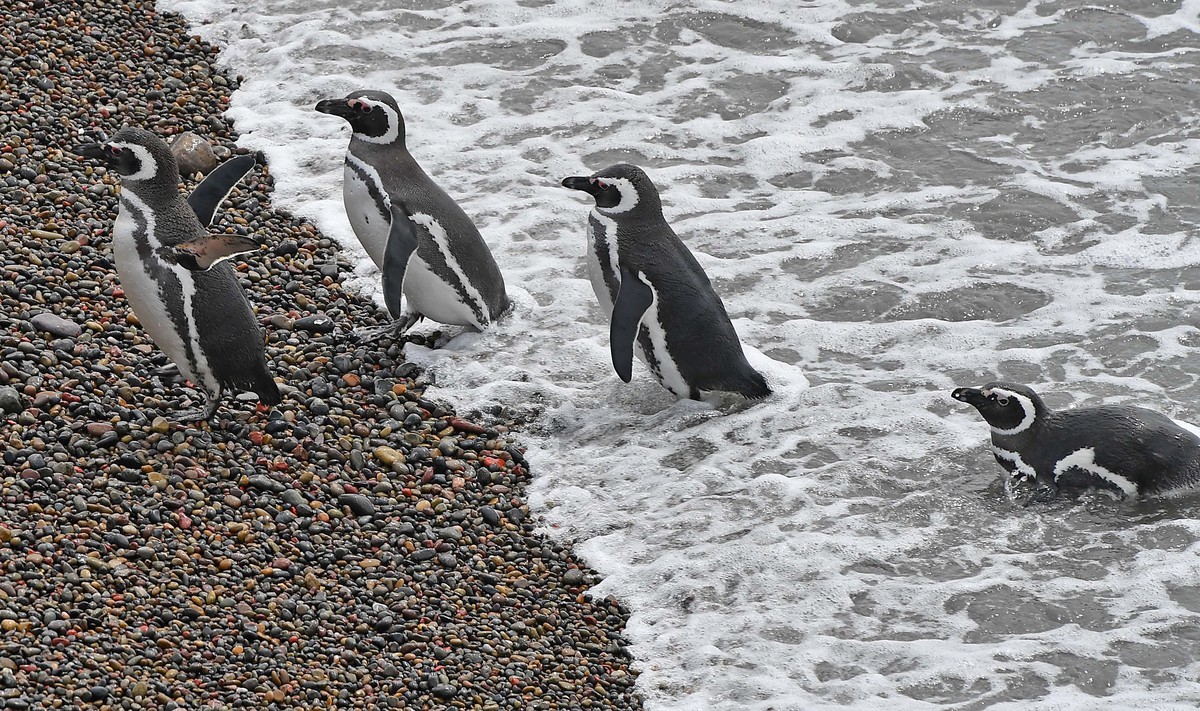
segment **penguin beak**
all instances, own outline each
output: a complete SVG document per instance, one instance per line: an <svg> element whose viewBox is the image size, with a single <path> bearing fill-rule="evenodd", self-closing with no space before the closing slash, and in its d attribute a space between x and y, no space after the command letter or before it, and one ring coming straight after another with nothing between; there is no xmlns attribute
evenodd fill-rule
<svg viewBox="0 0 1200 711"><path fill-rule="evenodd" d="M315 105L315 110L322 113L338 116L344 118L348 118L352 115L353 110L347 103L345 99L327 99L319 102Z"/></svg>
<svg viewBox="0 0 1200 711"><path fill-rule="evenodd" d="M951 392L952 398L971 405L977 408L987 402L987 398L980 389L974 388L957 388Z"/></svg>
<svg viewBox="0 0 1200 711"><path fill-rule="evenodd" d="M594 196L598 194L600 190L595 183L589 177L573 176L562 180L561 184L565 187L572 189L584 191Z"/></svg>
<svg viewBox="0 0 1200 711"><path fill-rule="evenodd" d="M105 160L107 162L108 153L100 143L89 143L79 145L74 149L74 153L82 157Z"/></svg>

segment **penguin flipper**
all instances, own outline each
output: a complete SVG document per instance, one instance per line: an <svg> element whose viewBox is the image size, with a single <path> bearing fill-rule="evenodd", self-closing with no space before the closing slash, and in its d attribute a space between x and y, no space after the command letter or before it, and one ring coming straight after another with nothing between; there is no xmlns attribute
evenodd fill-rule
<svg viewBox="0 0 1200 711"><path fill-rule="evenodd" d="M418 241L416 226L408 212L397 202L393 202L391 209L392 216L390 229L386 245L382 267L382 286L385 303L389 312L394 319L402 318L401 301L404 277L408 262L411 256L417 249ZM416 319L410 319L408 327L415 323Z"/></svg>
<svg viewBox="0 0 1200 711"><path fill-rule="evenodd" d="M215 168L201 181L188 197L187 201L202 225L206 228L212 224L218 207L225 199L239 180L253 168L257 161L253 155L240 155L226 161Z"/></svg>
<svg viewBox="0 0 1200 711"><path fill-rule="evenodd" d="M627 268L621 267L621 285L613 308L610 329L610 347L612 360L615 371L624 382L631 381L634 343L644 314L653 303L654 297L652 290L642 279L640 274L636 274Z"/></svg>
<svg viewBox="0 0 1200 711"><path fill-rule="evenodd" d="M260 245L255 241L245 237L234 235L206 235L179 244L160 248L160 255L167 261L180 265L191 271L206 271L219 262L239 254L254 252L258 251Z"/></svg>

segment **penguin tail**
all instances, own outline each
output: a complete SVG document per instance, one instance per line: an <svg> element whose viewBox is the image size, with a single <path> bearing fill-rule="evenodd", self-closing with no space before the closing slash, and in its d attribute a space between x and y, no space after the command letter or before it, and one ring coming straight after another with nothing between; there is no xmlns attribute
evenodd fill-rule
<svg viewBox="0 0 1200 711"><path fill-rule="evenodd" d="M268 406L274 406L282 403L282 396L264 361L260 367L253 368L250 372L242 374L240 378L232 379L225 384L239 391L251 391L257 395L261 404Z"/></svg>
<svg viewBox="0 0 1200 711"><path fill-rule="evenodd" d="M272 377L268 374L264 373L257 378L251 389L256 393L261 403L268 406L274 406L279 405L282 401L282 397L277 385Z"/></svg>
<svg viewBox="0 0 1200 711"><path fill-rule="evenodd" d="M762 399L772 394L772 391L762 374L755 370L751 369L741 380L736 390L738 392L746 398L754 400Z"/></svg>

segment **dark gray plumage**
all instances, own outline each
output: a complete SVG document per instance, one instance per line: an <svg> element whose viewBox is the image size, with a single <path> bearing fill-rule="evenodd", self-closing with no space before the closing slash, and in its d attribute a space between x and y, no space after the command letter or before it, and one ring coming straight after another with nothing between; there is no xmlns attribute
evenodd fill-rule
<svg viewBox="0 0 1200 711"><path fill-rule="evenodd" d="M404 119L394 98L381 91L356 91L341 99L322 100L315 110L346 119L353 130L345 161L343 197L350 221L360 241L382 273L385 303L403 332L423 316L443 323L470 326L481 330L507 310L509 302L499 267L475 225L454 200L425 173L406 148ZM401 295L407 299L407 314L400 314Z"/></svg>
<svg viewBox="0 0 1200 711"><path fill-rule="evenodd" d="M1053 498L1060 487L1095 486L1113 490L1130 497L1180 490L1200 483L1200 438L1164 415L1143 408L1124 405L1108 405L1051 411L1030 387L995 381L980 388L956 388L951 397L974 406L991 426L994 457L1011 475L1035 480L1034 501Z"/></svg>
<svg viewBox="0 0 1200 711"><path fill-rule="evenodd" d="M722 302L699 263L665 220L657 188L640 168L620 163L585 177L568 177L561 183L566 187L587 192L595 198L596 206L589 216L588 274L599 302L611 315L610 344L614 368L623 381L629 382L634 351L646 363L660 383L679 398L699 399L703 391L735 392L749 398L763 398L771 392L763 376L750 366Z"/></svg>
<svg viewBox="0 0 1200 711"><path fill-rule="evenodd" d="M250 240L228 236L210 236L199 219L211 220L217 204L254 163L241 160L234 167L216 171L198 189L192 204L178 191L179 175L176 162L165 142L146 130L126 127L104 144L89 144L75 149L82 156L102 159L123 177L120 207L113 231L113 249L118 275L125 295L143 328L186 377L206 392L208 406L175 414L180 421L212 418L225 389L254 391L265 405L279 404L281 397L267 366L262 332L230 267L221 259L258 247Z"/></svg>

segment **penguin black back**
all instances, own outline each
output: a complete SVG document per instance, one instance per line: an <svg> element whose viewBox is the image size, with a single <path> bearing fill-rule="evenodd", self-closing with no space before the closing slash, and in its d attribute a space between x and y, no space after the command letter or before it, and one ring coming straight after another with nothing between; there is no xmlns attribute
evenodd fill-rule
<svg viewBox="0 0 1200 711"><path fill-rule="evenodd" d="M602 304L613 303L610 335L614 364L619 376L628 382L631 345L625 339L636 339L636 351L663 385L679 397L699 398L702 391L733 391L749 398L763 398L772 392L761 374L749 365L723 303L698 261L667 223L656 186L639 167L618 163L586 177L568 177L562 185L590 193L597 203L589 218L593 269L602 272L591 279Z"/></svg>
<svg viewBox="0 0 1200 711"><path fill-rule="evenodd" d="M1128 405L1104 405L1055 411L1047 407L1037 393L1027 386L993 381L980 388L956 388L951 396L976 408L990 425L992 446L997 461L1011 474L1036 481L1035 499L1053 498L1059 487L1098 486L1132 497L1145 494L1159 494L1188 488L1200 483L1200 438L1164 415L1147 409Z"/></svg>

